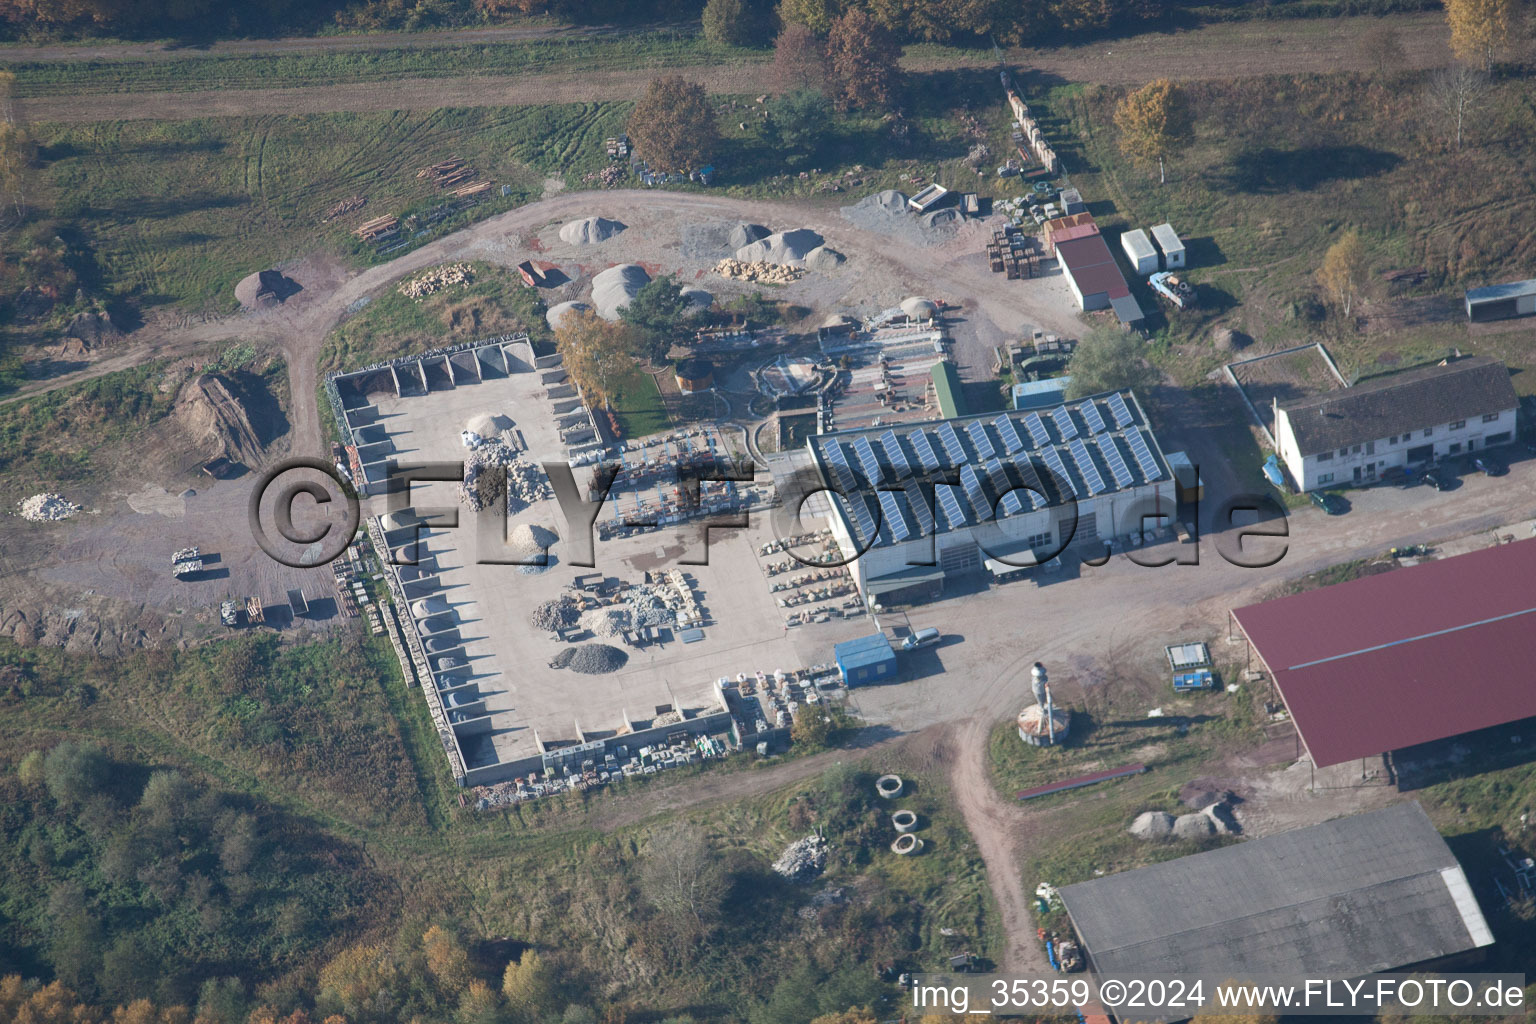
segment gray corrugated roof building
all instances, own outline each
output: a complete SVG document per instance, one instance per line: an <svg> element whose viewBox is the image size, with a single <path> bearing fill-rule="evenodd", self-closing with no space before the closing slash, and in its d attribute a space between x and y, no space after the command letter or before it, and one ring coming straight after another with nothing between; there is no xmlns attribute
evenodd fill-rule
<svg viewBox="0 0 1536 1024"><path fill-rule="evenodd" d="M1442 425L1519 407L1506 366L1488 357L1470 357L1443 364L1409 370L1361 382L1351 387L1280 405L1288 420L1301 456L1307 456Z"/></svg>
<svg viewBox="0 0 1536 1024"><path fill-rule="evenodd" d="M1348 977L1418 965L1490 945L1494 939L1455 857L1416 801L1340 819L1062 888L1059 894L1097 973L1231 977L1243 972Z"/></svg>

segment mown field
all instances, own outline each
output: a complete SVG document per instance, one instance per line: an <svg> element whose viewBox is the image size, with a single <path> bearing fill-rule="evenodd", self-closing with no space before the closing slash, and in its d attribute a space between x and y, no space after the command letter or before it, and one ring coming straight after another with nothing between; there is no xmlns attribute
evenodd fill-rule
<svg viewBox="0 0 1536 1024"><path fill-rule="evenodd" d="M570 1003L624 1020L688 1013L697 1019L799 1024L820 1013L891 1000L896 990L875 978L876 962L932 969L961 946L986 957L1001 947L982 862L932 766L851 758L805 781L703 810L665 811L613 827L601 823L656 787L689 785L692 772L480 815L461 808L419 694L406 691L388 646L356 631L297 646L251 636L183 652L149 651L114 660L0 644L0 781L6 793L0 844L13 867L0 875L0 961L35 977L61 976L81 997L110 1005L135 997L198 1007L210 1020L240 1024L253 1006L318 1006L358 1022L452 1017L458 997L422 958L421 935L434 923L457 935L470 953L467 974L499 988L501 967L533 948L551 968L538 1019L556 1019ZM696 917L662 910L650 870L665 835L677 828L709 852L722 886ZM926 850L910 860L890 854L889 806L872 792L874 775L895 768L911 777L912 791L900 804L919 813ZM812 883L790 884L768 869L785 845L818 828L832 843L826 874ZM382 994L359 1004L336 979L357 969L359 959L390 966L374 978ZM90 775L56 750L65 741L103 751L111 771ZM750 780L760 769L734 762L720 774Z"/></svg>
<svg viewBox="0 0 1536 1024"><path fill-rule="evenodd" d="M307 53L244 54L200 58L14 62L5 66L16 75L16 97L121 92L264 89L287 85L308 86L375 81L386 83L401 79L545 73L578 69L586 73L643 68L652 65L683 69L693 66L726 63L762 63L771 59L771 51L712 44L693 30L652 30L621 37L559 37L530 42L434 46L428 36L423 47Z"/></svg>
<svg viewBox="0 0 1536 1024"><path fill-rule="evenodd" d="M416 244L539 195L543 175L605 164L601 140L621 127L623 112L618 105L575 104L557 107L456 110L372 115L349 114L39 127L42 200L62 218L79 220L91 238L108 287L147 305L177 303L197 307L231 308L233 284L246 274L281 261L328 249L366 264L374 251L351 238L351 228L375 216L420 214ZM444 202L437 188L415 176L418 169L456 155L487 178L510 187L510 194L434 222L431 212ZM338 201L366 195L367 206L327 224L322 221Z"/></svg>

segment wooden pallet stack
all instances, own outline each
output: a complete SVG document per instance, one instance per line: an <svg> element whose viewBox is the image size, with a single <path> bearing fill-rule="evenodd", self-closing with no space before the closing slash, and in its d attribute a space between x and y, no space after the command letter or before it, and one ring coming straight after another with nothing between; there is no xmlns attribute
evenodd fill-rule
<svg viewBox="0 0 1536 1024"><path fill-rule="evenodd" d="M990 268L994 273L1005 273L1008 280L1032 278L1036 273L1035 255L1025 235L1015 227L1010 225L995 231L987 249Z"/></svg>

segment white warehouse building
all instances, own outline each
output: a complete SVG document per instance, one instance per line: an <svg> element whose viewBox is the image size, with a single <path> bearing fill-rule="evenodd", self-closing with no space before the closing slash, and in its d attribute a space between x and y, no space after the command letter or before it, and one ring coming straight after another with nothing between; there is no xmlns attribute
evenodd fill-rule
<svg viewBox="0 0 1536 1024"><path fill-rule="evenodd" d="M1469 357L1374 378L1351 387L1274 407L1275 438L1278 454L1300 491L1374 482L1388 469L1416 467L1438 460L1509 443L1516 437L1518 401L1505 365L1488 357Z"/></svg>
<svg viewBox="0 0 1536 1024"><path fill-rule="evenodd" d="M1048 410L1002 412L820 435L810 438L807 445L821 478L832 493L830 522L834 537L865 600L890 606L939 597L948 580L988 570L1001 576L1049 560L1070 544L1137 536L1171 524L1177 505L1175 481L1134 393L1124 389L1069 402Z"/></svg>

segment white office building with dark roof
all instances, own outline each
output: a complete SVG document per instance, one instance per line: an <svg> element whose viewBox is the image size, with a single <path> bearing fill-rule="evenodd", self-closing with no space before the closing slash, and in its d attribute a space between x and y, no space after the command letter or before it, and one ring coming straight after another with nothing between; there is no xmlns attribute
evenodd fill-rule
<svg viewBox="0 0 1536 1024"><path fill-rule="evenodd" d="M1171 524L1176 508L1175 482L1135 394L1123 389L1069 402L1051 409L1002 412L817 435L807 445L823 482L832 494L830 524L835 538L866 601L890 606L938 597L947 580L987 571L1002 574L1050 560L1067 545L1133 538Z"/></svg>

